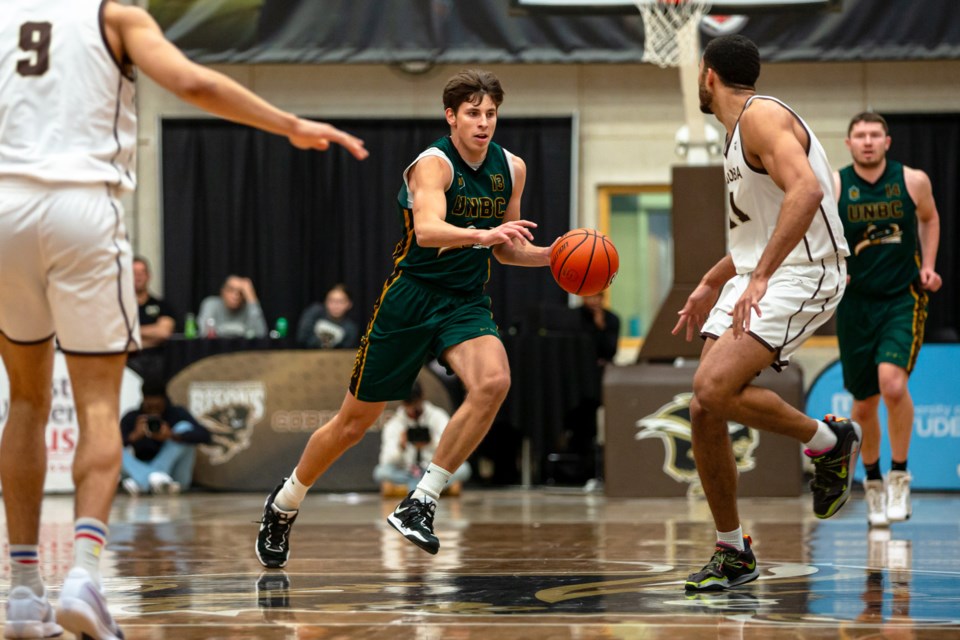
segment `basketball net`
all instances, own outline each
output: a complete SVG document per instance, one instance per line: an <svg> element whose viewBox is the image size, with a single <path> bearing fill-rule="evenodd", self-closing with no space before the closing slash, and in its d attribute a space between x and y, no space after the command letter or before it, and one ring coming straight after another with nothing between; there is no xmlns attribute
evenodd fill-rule
<svg viewBox="0 0 960 640"><path fill-rule="evenodd" d="M644 26L644 61L663 67L677 67L689 61L689 57L692 53L696 64L699 51L699 25L701 19L709 9L711 2L707 0L650 0L645 2L636 2L642 17Z"/></svg>
<svg viewBox="0 0 960 640"><path fill-rule="evenodd" d="M675 67L679 69L686 125L685 140L677 147L683 151L688 164L709 164L711 154L705 129L705 120L699 108L698 81L700 50L699 28L702 17L710 10L711 0L634 0L642 16L644 28L644 61L658 65L662 68Z"/></svg>

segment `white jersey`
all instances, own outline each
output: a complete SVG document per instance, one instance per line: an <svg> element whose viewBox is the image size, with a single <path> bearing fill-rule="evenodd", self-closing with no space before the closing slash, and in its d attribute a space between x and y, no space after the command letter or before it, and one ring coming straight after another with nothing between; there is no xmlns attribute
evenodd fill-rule
<svg viewBox="0 0 960 640"><path fill-rule="evenodd" d="M136 120L132 66L126 76L107 45L102 16L104 0L7 0L0 15L0 177L20 177L47 183L107 183L123 189L133 189L135 185Z"/></svg>
<svg viewBox="0 0 960 640"><path fill-rule="evenodd" d="M725 177L729 193L730 223L728 239L729 249L738 274L750 273L755 269L778 221L784 193L762 168L752 166L745 159L738 121L724 153ZM833 174L824 150L813 132L797 114L780 100L766 96L752 96L745 105L744 110L754 100L761 99L774 101L788 109L804 127L809 137L808 154L810 164L823 192L819 209L803 238L783 260L782 265L800 265L816 263L827 258L846 257L849 253L837 207L837 200L834 194Z"/></svg>

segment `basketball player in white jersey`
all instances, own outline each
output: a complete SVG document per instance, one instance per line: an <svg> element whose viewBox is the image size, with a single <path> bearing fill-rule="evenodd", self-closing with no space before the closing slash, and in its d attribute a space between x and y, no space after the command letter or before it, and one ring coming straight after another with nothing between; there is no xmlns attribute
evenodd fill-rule
<svg viewBox="0 0 960 640"><path fill-rule="evenodd" d="M819 141L797 113L775 98L756 95L755 84L761 70L757 45L741 35L714 38L704 50L699 77L701 110L715 115L728 131L723 161L729 194L729 253L705 275L680 312L674 334L685 328L688 341L698 327L705 343L693 384L694 395L690 405L694 455L699 476L716 525L717 541L714 556L702 570L689 576L685 588L692 591L724 589L757 579L759 572L748 538L742 532L737 506L737 470L728 433L728 421L792 437L805 444L816 471L812 486L815 516L831 517L848 499L860 440L860 427L848 420L828 416L822 421L807 417L776 394L751 383L765 367L783 368L799 345L832 315L846 286L845 256L849 255L833 193L832 173Z"/></svg>
<svg viewBox="0 0 960 640"><path fill-rule="evenodd" d="M59 622L80 638L110 639L123 637L108 611L100 587L99 558L108 536L107 521L120 470L119 389L127 352L140 346L131 259L118 195L135 187L136 118L133 80L135 67L187 102L216 115L287 137L296 147L326 150L332 142L343 146L358 159L367 157L362 141L327 124L303 120L270 105L225 76L191 63L168 41L146 11L101 0L11 0L0 13L0 353L10 381L10 409L0 448L0 469L12 567L5 628L5 637L51 637L62 631L52 611L38 565L38 532L46 463L45 426L51 406L51 385L55 337L66 356L80 431L73 467L76 524L75 560L60 593Z"/></svg>

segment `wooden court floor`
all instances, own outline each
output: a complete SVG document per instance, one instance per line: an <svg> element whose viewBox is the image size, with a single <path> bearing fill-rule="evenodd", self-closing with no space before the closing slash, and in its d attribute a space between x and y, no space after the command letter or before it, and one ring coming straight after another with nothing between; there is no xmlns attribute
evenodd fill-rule
<svg viewBox="0 0 960 640"><path fill-rule="evenodd" d="M757 582L723 593L688 595L681 589L684 576L702 566L712 553L713 532L705 502L685 499L610 499L574 490L466 490L461 497L443 499L437 519L440 553L431 557L399 537L383 520L396 503L373 494L310 495L293 530L291 559L286 570L262 570L253 553L263 495L199 493L176 497L117 497L104 573L111 609L130 639L260 638L275 639L493 640L510 639L682 639L960 638L960 495L916 494L913 519L886 532L869 534L861 494L833 519L819 522L810 513L809 498L742 500L745 533L751 534L763 575ZM71 497L47 497L41 552L43 569L55 597L72 558Z"/></svg>

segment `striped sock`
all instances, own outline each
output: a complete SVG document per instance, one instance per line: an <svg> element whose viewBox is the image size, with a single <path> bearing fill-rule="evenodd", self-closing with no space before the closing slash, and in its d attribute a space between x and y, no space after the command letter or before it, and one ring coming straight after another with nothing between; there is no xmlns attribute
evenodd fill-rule
<svg viewBox="0 0 960 640"><path fill-rule="evenodd" d="M101 582L100 569L100 559L102 551L106 544L109 530L105 524L94 518L78 518L75 523L74 554L74 566L86 569L92 579L99 587Z"/></svg>
<svg viewBox="0 0 960 640"><path fill-rule="evenodd" d="M28 586L37 596L42 596L44 592L44 585L40 574L38 545L17 545L11 544L9 550L11 569L11 589L20 586Z"/></svg>

